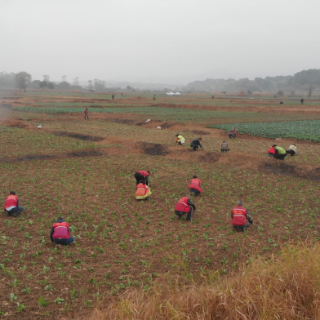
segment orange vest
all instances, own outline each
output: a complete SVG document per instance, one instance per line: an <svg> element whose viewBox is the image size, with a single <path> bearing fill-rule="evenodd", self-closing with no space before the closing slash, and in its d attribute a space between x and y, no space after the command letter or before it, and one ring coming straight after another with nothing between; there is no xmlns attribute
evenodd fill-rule
<svg viewBox="0 0 320 320"><path fill-rule="evenodd" d="M18 204L18 197L15 195L10 195L6 197L4 208L5 209L9 207L16 207Z"/></svg>
<svg viewBox="0 0 320 320"><path fill-rule="evenodd" d="M54 232L52 236L53 238L68 239L70 238L69 229L68 231L69 226L67 222L58 222L53 224Z"/></svg>
<svg viewBox="0 0 320 320"><path fill-rule="evenodd" d="M189 185L189 189L194 189L200 191L198 192L202 192L202 188L200 186L201 182L200 180L195 178L196 179L193 179L191 180Z"/></svg>
<svg viewBox="0 0 320 320"><path fill-rule="evenodd" d="M146 195L146 194L148 191L148 189L145 184L141 183L139 183L136 187L135 197L136 196L142 196Z"/></svg>
<svg viewBox="0 0 320 320"><path fill-rule="evenodd" d="M188 201L188 198L186 197L182 197L184 198L181 198L175 206L174 210L177 211L184 212L188 212L190 211L190 207L187 201Z"/></svg>
<svg viewBox="0 0 320 320"><path fill-rule="evenodd" d="M233 219L232 220L232 224L236 226L242 226L246 224L246 209L240 206L238 206L232 210Z"/></svg>

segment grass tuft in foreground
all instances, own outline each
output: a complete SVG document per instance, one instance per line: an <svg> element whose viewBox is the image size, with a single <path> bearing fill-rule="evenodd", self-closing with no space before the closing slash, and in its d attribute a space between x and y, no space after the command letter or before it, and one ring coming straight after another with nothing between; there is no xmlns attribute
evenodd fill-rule
<svg viewBox="0 0 320 320"><path fill-rule="evenodd" d="M244 265L236 275L218 279L214 281L212 275L207 277L203 285L183 286L162 281L154 284L151 290L129 290L120 298L110 303L106 309L95 309L90 319L135 319L139 320L162 319L245 319L320 319L320 302L319 298L320 286L320 274L318 270L320 263L320 244L310 246L304 243L296 246L292 245L283 248L281 255L272 256L268 261L262 257L252 260L248 266Z"/></svg>

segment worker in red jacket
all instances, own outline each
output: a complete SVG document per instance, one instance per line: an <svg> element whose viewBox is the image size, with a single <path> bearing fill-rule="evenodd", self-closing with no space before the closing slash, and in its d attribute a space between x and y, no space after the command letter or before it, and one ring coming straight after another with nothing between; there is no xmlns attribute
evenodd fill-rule
<svg viewBox="0 0 320 320"><path fill-rule="evenodd" d="M202 192L201 184L201 180L198 179L196 175L194 175L190 182L189 186L189 190L190 194L198 195L199 194Z"/></svg>
<svg viewBox="0 0 320 320"><path fill-rule="evenodd" d="M237 206L233 209L231 214L232 222L233 227L235 231L244 232L253 222L252 217L248 214L248 210L243 207L243 202L240 200L237 201Z"/></svg>
<svg viewBox="0 0 320 320"><path fill-rule="evenodd" d="M134 175L134 176L136 180L136 185L138 185L141 180L145 180L145 183L148 187L148 181L149 183L148 179L150 175L150 171L139 170L141 171L137 171Z"/></svg>
<svg viewBox="0 0 320 320"><path fill-rule="evenodd" d="M196 210L196 208L194 204L190 199L189 196L184 196L186 197L181 198L175 206L174 211L175 209L175 214L178 215L179 219L185 214L187 214L187 219L185 219L189 221L193 219L192 218L193 210Z"/></svg>
<svg viewBox="0 0 320 320"><path fill-rule="evenodd" d="M51 241L58 245L68 245L74 242L74 238L70 236L69 225L68 223L63 220L63 218L59 217L55 223L53 224L50 235Z"/></svg>
<svg viewBox="0 0 320 320"><path fill-rule="evenodd" d="M16 217L20 215L20 214L24 209L24 207L20 206L19 207L19 202L18 197L14 191L11 191L9 196L7 196L5 201L4 210L8 215L8 216L12 216Z"/></svg>
<svg viewBox="0 0 320 320"><path fill-rule="evenodd" d="M270 157L274 157L276 153L275 147L278 145L275 144L273 145L272 145L268 151L268 156Z"/></svg>

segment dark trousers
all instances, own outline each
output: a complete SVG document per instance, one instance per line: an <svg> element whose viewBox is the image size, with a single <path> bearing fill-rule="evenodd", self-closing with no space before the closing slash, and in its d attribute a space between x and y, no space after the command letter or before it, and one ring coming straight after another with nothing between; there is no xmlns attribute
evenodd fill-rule
<svg viewBox="0 0 320 320"><path fill-rule="evenodd" d="M221 152L227 152L231 149L221 149Z"/></svg>
<svg viewBox="0 0 320 320"><path fill-rule="evenodd" d="M8 216L12 216L16 217L19 216L22 211L24 211L24 207L20 206L18 206L11 209L12 210L7 211Z"/></svg>
<svg viewBox="0 0 320 320"><path fill-rule="evenodd" d="M199 146L199 145L190 144L190 147L194 149L192 150L195 150L196 151Z"/></svg>
<svg viewBox="0 0 320 320"><path fill-rule="evenodd" d="M194 193L196 195L200 194L200 191L196 189L189 189L189 190L190 193Z"/></svg>
<svg viewBox="0 0 320 320"><path fill-rule="evenodd" d="M69 239L53 238L53 240L55 244L68 245L72 243L73 241L74 243L74 239L75 238L71 237Z"/></svg>
<svg viewBox="0 0 320 320"><path fill-rule="evenodd" d="M285 158L287 154L275 154L274 157L275 158L279 160L284 160L284 158Z"/></svg>
<svg viewBox="0 0 320 320"><path fill-rule="evenodd" d="M137 172L134 174L134 176L136 180L136 185L138 185L141 180L145 180L145 183L148 187L148 176L144 177L141 173Z"/></svg>
<svg viewBox="0 0 320 320"><path fill-rule="evenodd" d="M193 208L191 207L188 208L190 209L189 212L187 212L175 211L175 214L178 215L178 216L180 220L182 216L186 214L187 214L187 219L185 219L189 221L192 220Z"/></svg>
<svg viewBox="0 0 320 320"><path fill-rule="evenodd" d="M240 225L242 226L235 225L233 226L234 230L238 232L242 232L246 231L246 230L250 225L252 223L248 222L244 225Z"/></svg>
<svg viewBox="0 0 320 320"><path fill-rule="evenodd" d="M230 133L229 134L229 138L236 138L236 134Z"/></svg>
<svg viewBox="0 0 320 320"><path fill-rule="evenodd" d="M292 155L290 156L294 156L295 155L295 151L290 149L285 151L287 152L285 153Z"/></svg>

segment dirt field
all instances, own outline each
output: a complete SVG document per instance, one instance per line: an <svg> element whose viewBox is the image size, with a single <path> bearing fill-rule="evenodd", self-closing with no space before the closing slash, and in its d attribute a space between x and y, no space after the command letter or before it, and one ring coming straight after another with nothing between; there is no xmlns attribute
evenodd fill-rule
<svg viewBox="0 0 320 320"><path fill-rule="evenodd" d="M2 178L2 200L12 190L16 191L21 203L26 209L18 219L1 215L0 238L0 317L6 319L65 319L79 315L85 316L98 301L105 303L128 288L135 286L148 290L153 280L162 276L167 282L178 278L183 284L201 280L201 276L214 269L225 276L237 270L239 261L248 261L253 254L269 256L271 252L279 251L282 244L308 238L313 241L319 241L319 218L320 146L316 143L291 139L283 139L277 143L286 149L292 142L298 145L298 155L281 162L267 157L267 151L275 140L244 135L230 141L225 131L206 127L218 119L210 118L197 121L197 110L209 110L272 113L275 118L286 116L320 118L320 107L315 100L304 106L288 101L280 107L274 100L214 99L200 95L182 97L179 103L171 97L157 97L156 105L163 107L194 110L194 120L182 121L173 120L163 121L157 115L122 113L91 113L89 108L89 121L84 121L82 112L50 113L24 112L15 108L22 106L44 107L44 103L69 103L68 108L98 104L116 103L107 95L83 97L76 95L37 93L13 96L9 93L0 102L0 123L1 141L0 170ZM188 183L195 173L203 183L203 195L193 198L197 208L193 221L177 220L173 210L175 203L188 193ZM70 225L76 244L58 249L51 243L49 235L52 224L61 215ZM238 199L242 199L255 222L245 234L232 232L230 214ZM135 183L133 175L137 170L151 170L151 196L150 202L139 202L134 199ZM131 96L119 96L119 103L130 109L138 104L147 108L155 105L151 95ZM203 150L193 151L188 145L197 137L203 137ZM188 143L185 147L175 145L175 134L183 132ZM228 141L231 151L227 153L220 153L220 145L223 140Z"/></svg>

